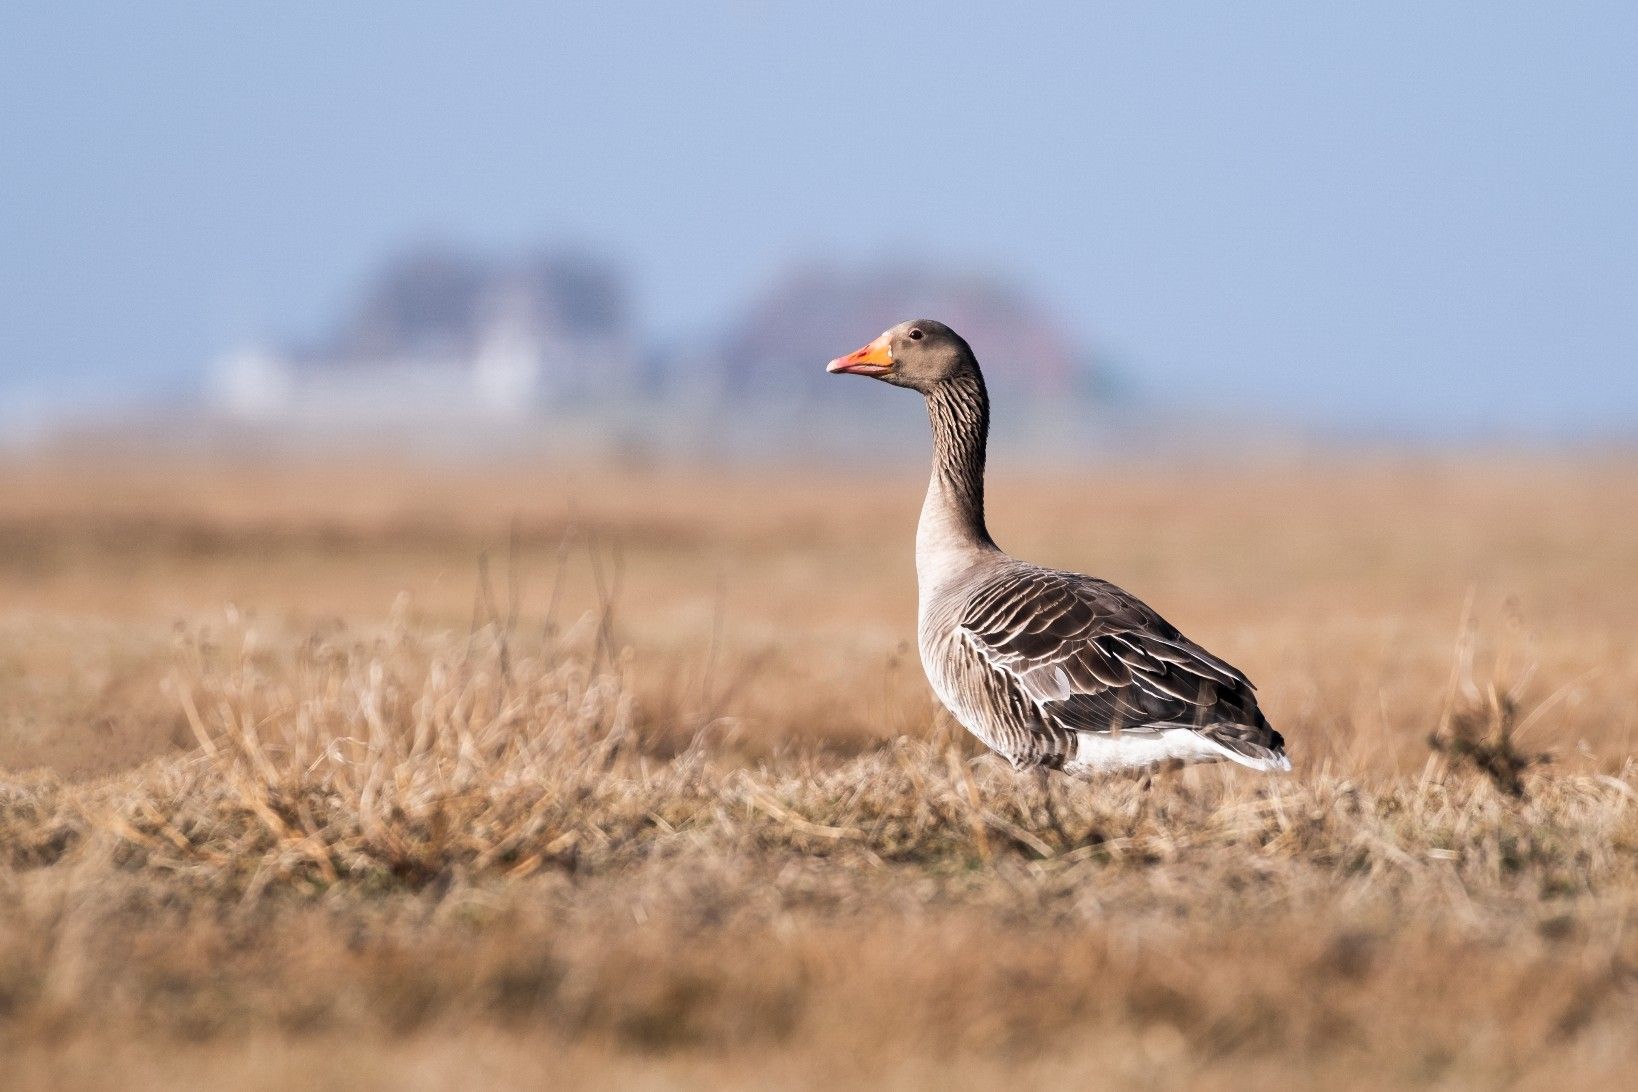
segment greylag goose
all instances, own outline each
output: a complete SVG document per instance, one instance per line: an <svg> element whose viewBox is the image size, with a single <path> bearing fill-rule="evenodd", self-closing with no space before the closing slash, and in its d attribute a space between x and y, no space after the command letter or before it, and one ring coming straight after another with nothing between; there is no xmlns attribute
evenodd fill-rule
<svg viewBox="0 0 1638 1092"><path fill-rule="evenodd" d="M1281 735L1261 715L1251 682L1240 671L1187 638L1142 601L1111 583L1079 574L1042 568L1010 557L995 544L984 523L984 476L990 400L977 361L964 339L936 320L913 320L894 327L858 351L830 362L828 372L868 376L924 395L935 441L932 472L917 531L918 641L925 672L936 695L966 729L1019 770L1057 770L1078 777L1171 764L1229 760L1260 771L1290 770Z"/></svg>

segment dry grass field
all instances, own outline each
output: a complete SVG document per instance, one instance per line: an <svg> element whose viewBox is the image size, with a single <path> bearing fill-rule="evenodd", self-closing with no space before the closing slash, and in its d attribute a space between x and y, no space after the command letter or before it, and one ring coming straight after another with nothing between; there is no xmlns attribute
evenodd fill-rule
<svg viewBox="0 0 1638 1092"><path fill-rule="evenodd" d="M1073 477L1000 461L992 480L992 530L1015 554L1116 579L1253 677L1295 763L1283 779L1217 767L1040 790L981 754L933 705L914 653L913 533L920 469L310 465L65 458L0 463L0 1051L6 1088L863 1087L1614 1087L1638 1072L1638 468L1633 459L1373 456L1224 464L1092 465Z"/></svg>

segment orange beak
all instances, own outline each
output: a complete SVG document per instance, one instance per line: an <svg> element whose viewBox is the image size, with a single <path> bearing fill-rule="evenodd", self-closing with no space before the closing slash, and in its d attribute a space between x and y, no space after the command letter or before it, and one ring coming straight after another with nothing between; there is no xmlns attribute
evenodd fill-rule
<svg viewBox="0 0 1638 1092"><path fill-rule="evenodd" d="M844 373L878 377L892 371L893 360L885 334L853 353L830 361L826 370L833 374Z"/></svg>

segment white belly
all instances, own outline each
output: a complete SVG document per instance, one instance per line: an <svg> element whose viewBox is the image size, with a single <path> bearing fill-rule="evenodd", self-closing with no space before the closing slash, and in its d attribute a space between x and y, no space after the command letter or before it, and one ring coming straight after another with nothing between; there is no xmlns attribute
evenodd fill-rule
<svg viewBox="0 0 1638 1092"><path fill-rule="evenodd" d="M1077 731L1076 755L1063 766L1066 773L1083 776L1102 773L1150 768L1174 762L1191 763L1222 760L1225 756L1224 750L1190 729L1176 728L1150 733L1129 732L1108 734Z"/></svg>

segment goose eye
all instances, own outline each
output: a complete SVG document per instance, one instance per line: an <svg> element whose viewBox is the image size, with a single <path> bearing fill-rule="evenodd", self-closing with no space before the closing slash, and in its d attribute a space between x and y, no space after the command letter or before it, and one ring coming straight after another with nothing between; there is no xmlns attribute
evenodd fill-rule
<svg viewBox="0 0 1638 1092"><path fill-rule="evenodd" d="M918 341L923 339L924 335L920 329L912 329L908 335L909 339Z"/></svg>

